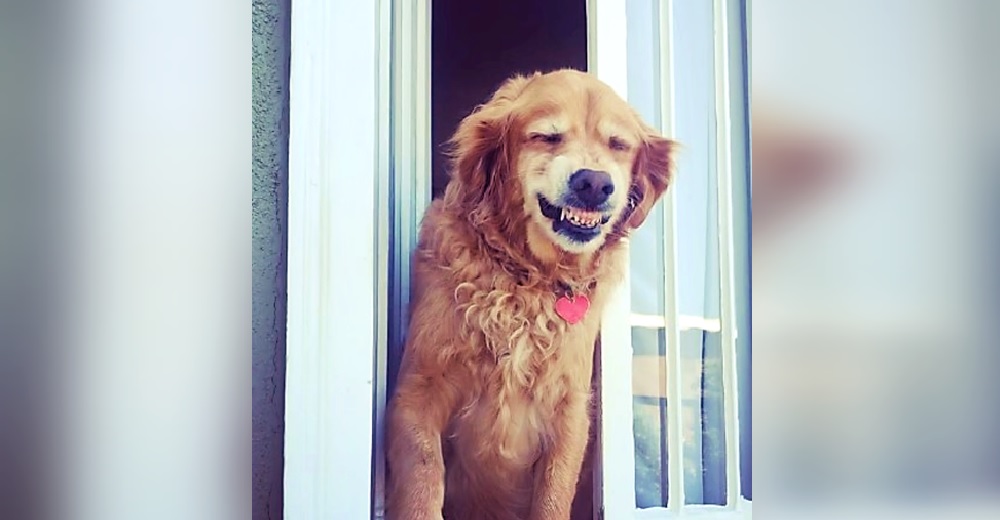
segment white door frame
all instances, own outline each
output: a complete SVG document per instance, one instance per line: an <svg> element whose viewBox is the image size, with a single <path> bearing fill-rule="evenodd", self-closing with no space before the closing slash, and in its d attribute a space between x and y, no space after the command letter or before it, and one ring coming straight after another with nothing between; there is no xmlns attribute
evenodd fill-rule
<svg viewBox="0 0 1000 520"><path fill-rule="evenodd" d="M384 191L387 117L384 74L388 41L386 0L371 2L332 2L324 0L293 0L291 12L288 261L288 306L286 355L284 517L290 519L337 518L365 519L371 516L373 426L379 318L384 315L384 302L379 301L380 243L385 236L385 208L378 198Z"/></svg>

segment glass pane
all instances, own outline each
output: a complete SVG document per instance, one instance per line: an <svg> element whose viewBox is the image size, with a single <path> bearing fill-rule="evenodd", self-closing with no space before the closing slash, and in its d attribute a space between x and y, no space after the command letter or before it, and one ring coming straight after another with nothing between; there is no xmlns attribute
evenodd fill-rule
<svg viewBox="0 0 1000 520"><path fill-rule="evenodd" d="M684 439L685 502L693 504L725 504L725 441L722 421L723 415L721 348L719 333L690 330L681 332L681 354L683 369L682 423ZM667 402L665 395L667 376L663 357L667 351L664 330L635 327L633 331L634 360L633 365L633 396L636 461L636 503L638 507L666 506L668 497Z"/></svg>
<svg viewBox="0 0 1000 520"><path fill-rule="evenodd" d="M685 494L687 503L725 504L725 445L721 420L723 411L720 381L722 376L718 334L692 330L681 333L681 353L683 368L682 426L685 440L684 455ZM667 403L665 392L667 376L663 360L666 344L664 331L637 327L633 329L634 356L633 371L633 396L636 461L636 502L638 507L666 506L668 495Z"/></svg>
<svg viewBox="0 0 1000 520"><path fill-rule="evenodd" d="M636 503L638 507L665 506L668 495L667 486L667 445L665 383L666 379L665 366L662 362L666 344L663 330L634 327L632 335L634 352L633 367L633 410L634 418Z"/></svg>
<svg viewBox="0 0 1000 520"><path fill-rule="evenodd" d="M713 55L713 17L711 1L674 1L674 16L675 138L682 143L673 190L676 194L679 316L719 320L718 242L715 171L715 113ZM723 413L721 344L717 326L682 330L680 349L683 381L681 402L685 495L687 504L724 504L726 488ZM668 498L668 463L667 414L670 410L666 397L666 337L663 328L646 327L633 327L633 395L636 462L636 503L638 507L666 506ZM655 0L628 0L628 44L629 100L649 123L660 126L659 43L659 3ZM632 308L634 314L662 316L664 311L663 209L657 206L631 240Z"/></svg>

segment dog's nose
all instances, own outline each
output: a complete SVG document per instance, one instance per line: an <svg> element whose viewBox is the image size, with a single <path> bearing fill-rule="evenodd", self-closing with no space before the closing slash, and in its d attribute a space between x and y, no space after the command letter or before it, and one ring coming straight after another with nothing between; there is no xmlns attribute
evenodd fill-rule
<svg viewBox="0 0 1000 520"><path fill-rule="evenodd" d="M615 187L609 173L587 169L581 169L572 174L569 179L569 187L582 202L591 206L597 206L604 203L614 191Z"/></svg>

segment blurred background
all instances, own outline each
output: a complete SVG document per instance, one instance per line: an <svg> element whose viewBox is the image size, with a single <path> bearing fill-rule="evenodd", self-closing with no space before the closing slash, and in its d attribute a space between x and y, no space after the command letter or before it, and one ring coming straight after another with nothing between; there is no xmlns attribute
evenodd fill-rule
<svg viewBox="0 0 1000 520"><path fill-rule="evenodd" d="M996 279L998 147L998 3L986 1L836 1L754 0L752 4L753 216L753 285L755 481L761 501L794 519L804 513L851 511L851 517L990 517L1000 497L1000 392Z"/></svg>

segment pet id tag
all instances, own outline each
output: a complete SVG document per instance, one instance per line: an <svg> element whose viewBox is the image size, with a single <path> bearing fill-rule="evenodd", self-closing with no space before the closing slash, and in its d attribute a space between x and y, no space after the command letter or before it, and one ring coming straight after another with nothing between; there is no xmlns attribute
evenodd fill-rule
<svg viewBox="0 0 1000 520"><path fill-rule="evenodd" d="M581 321L585 316L590 306L589 298L586 295L582 294L574 297L563 296L557 299L555 306L555 312L569 324L575 324Z"/></svg>

